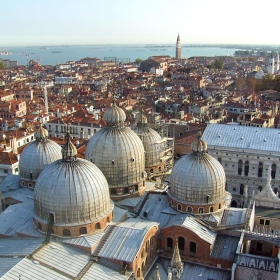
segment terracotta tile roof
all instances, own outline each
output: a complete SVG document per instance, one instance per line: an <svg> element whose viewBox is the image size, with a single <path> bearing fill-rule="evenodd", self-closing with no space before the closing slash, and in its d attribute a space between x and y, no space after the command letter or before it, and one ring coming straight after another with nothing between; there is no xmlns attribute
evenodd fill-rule
<svg viewBox="0 0 280 280"><path fill-rule="evenodd" d="M17 162L18 162L17 154L5 152L0 152L0 164L11 165L16 163Z"/></svg>

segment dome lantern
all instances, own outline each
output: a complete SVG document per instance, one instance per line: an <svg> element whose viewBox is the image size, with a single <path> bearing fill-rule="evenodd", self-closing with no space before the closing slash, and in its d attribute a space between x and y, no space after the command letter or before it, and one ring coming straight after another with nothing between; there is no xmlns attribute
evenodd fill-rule
<svg viewBox="0 0 280 280"><path fill-rule="evenodd" d="M65 161L75 161L77 158L77 150L73 143L71 141L71 137L69 131L69 127L65 136L66 142L62 149L62 159Z"/></svg>
<svg viewBox="0 0 280 280"><path fill-rule="evenodd" d="M113 97L113 103L111 107L106 110L103 117L107 124L107 126L119 127L123 127L126 119L126 115L124 111L119 107L117 106L115 97L114 99Z"/></svg>

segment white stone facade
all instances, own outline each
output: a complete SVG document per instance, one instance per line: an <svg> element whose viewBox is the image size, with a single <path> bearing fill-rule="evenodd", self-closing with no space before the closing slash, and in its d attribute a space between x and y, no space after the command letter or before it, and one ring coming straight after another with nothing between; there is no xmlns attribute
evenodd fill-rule
<svg viewBox="0 0 280 280"><path fill-rule="evenodd" d="M280 147L280 138L278 134L280 130L272 128L257 128L242 126L219 125L208 125L202 137L208 144L208 153L217 159L222 165L225 171L227 181L226 188L232 195L232 206L245 207L252 197L265 188L267 181L268 172L271 173L271 188L275 193L280 192L280 150L276 152L275 147ZM260 133L265 137L258 136L262 138L262 144L268 144L267 149L262 145L254 145L260 140L253 133ZM279 138L279 144L274 141L272 146L272 139L268 132L277 134ZM227 147L220 139L225 138L227 134L228 139L233 139L227 141ZM235 140L234 130L238 134ZM247 188L247 199L246 196L246 186ZM237 143L242 141L242 145ZM253 142L255 137L255 144ZM240 137L240 135L245 135ZM271 167L271 172L269 170Z"/></svg>

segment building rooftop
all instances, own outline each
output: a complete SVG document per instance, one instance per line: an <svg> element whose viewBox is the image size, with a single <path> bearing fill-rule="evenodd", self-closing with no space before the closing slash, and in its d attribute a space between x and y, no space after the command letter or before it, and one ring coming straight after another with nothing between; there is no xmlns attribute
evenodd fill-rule
<svg viewBox="0 0 280 280"><path fill-rule="evenodd" d="M232 125L214 124L209 124L206 128L203 134L202 139L207 142L208 146L212 149L216 147L223 148L240 149L244 149L248 152L251 150L260 150L266 152L280 152L280 129L270 128L251 127L247 126Z"/></svg>

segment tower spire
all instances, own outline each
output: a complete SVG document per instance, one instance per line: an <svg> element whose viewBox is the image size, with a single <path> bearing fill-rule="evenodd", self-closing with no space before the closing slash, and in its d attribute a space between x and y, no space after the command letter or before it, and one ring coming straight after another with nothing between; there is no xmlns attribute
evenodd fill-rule
<svg viewBox="0 0 280 280"><path fill-rule="evenodd" d="M178 34L176 44L176 59L181 59L181 43L179 33Z"/></svg>
<svg viewBox="0 0 280 280"><path fill-rule="evenodd" d="M168 269L168 280L172 280L172 279L176 280L180 280L183 270L183 264L181 260L180 254L178 246L178 242L177 240L174 249L173 254L170 265Z"/></svg>

